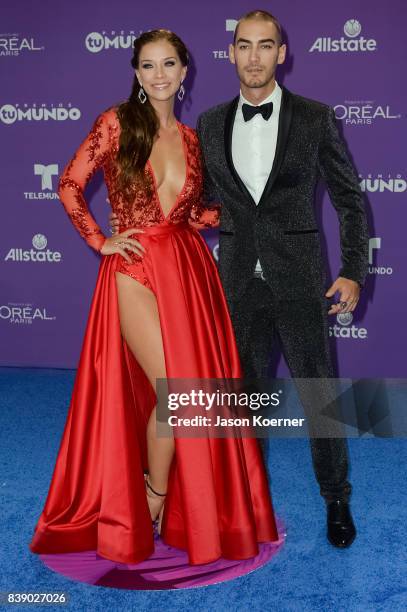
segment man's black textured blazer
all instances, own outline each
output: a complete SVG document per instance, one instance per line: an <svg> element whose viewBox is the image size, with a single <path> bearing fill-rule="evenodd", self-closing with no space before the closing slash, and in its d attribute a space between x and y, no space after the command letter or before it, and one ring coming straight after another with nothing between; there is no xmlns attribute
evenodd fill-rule
<svg viewBox="0 0 407 612"><path fill-rule="evenodd" d="M315 187L320 177L324 180L339 219L342 266L338 275L354 280L363 286L368 267L368 231L364 204L356 173L349 159L337 129L334 110L329 106L292 93L283 86L276 153L272 169L260 201L256 204L234 168L231 149L233 125L239 98L217 106L201 114L198 119L197 130L204 158L206 200L221 203L219 258L219 271L228 301L231 307L241 295L252 277L259 257L265 278L277 300L317 298L325 300L326 284L326 273L321 251L320 235L314 212Z"/></svg>

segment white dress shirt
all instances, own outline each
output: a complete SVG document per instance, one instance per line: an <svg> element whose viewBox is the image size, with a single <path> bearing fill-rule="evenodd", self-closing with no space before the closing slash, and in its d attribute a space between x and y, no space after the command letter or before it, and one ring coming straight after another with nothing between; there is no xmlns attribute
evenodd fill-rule
<svg viewBox="0 0 407 612"><path fill-rule="evenodd" d="M282 93L280 86L276 83L273 91L261 104L273 102L273 113L269 119L265 120L259 112L252 119L246 122L243 117L242 108L243 103L253 106L253 104L246 100L241 92L235 117L232 136L232 159L237 172L257 205L263 192L272 167L275 155L278 131L278 125ZM261 267L258 259L256 266L256 271L261 272Z"/></svg>

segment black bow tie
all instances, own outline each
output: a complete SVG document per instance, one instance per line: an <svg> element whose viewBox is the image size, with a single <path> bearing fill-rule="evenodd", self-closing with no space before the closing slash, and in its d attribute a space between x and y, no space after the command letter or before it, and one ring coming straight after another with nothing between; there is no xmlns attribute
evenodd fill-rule
<svg viewBox="0 0 407 612"><path fill-rule="evenodd" d="M244 103L242 106L242 111L245 122L251 120L257 113L261 113L261 114L265 120L268 120L272 114L273 110L273 102L269 102L258 106L254 106Z"/></svg>

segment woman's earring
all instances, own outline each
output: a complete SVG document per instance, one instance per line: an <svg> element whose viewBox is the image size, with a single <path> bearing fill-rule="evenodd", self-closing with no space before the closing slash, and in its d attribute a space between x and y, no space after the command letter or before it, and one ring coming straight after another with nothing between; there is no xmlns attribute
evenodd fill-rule
<svg viewBox="0 0 407 612"><path fill-rule="evenodd" d="M185 89L182 83L181 81L181 83L180 88L177 96L180 101L182 101L184 97L185 93Z"/></svg>
<svg viewBox="0 0 407 612"><path fill-rule="evenodd" d="M146 102L147 98L147 97L144 91L142 86L140 84L140 91L139 89L138 97L141 103L143 104Z"/></svg>

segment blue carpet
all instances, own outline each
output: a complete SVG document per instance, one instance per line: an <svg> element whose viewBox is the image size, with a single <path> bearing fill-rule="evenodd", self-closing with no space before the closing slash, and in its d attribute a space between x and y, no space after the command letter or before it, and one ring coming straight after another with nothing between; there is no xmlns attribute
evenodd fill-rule
<svg viewBox="0 0 407 612"><path fill-rule="evenodd" d="M367 612L407 610L406 555L406 445L403 439L349 439L351 466L350 479L353 485L352 509L359 536L350 549L338 550L329 545L325 536L325 509L314 479L308 442L301 439L271 440L268 461L275 511L287 524L287 540L282 550L270 564L251 574L224 584L177 592L140 592L94 587L69 580L47 569L28 548L34 526L43 507L64 425L75 372L70 370L0 368L0 390L1 474L0 478L2 534L0 591L41 592L66 591L70 597L68 608L75 610L121 610L153 611L166 609L189 610L241 610ZM36 604L35 609L50 609Z"/></svg>

